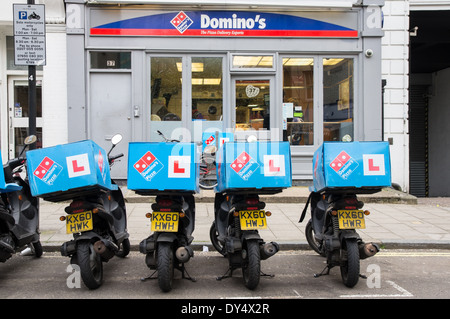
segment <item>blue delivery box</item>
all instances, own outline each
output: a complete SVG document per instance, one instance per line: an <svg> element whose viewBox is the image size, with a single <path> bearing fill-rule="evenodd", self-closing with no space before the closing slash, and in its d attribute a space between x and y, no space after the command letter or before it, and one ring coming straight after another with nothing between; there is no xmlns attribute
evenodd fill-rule
<svg viewBox="0 0 450 319"><path fill-rule="evenodd" d="M110 170L106 151L91 140L83 141L28 151L26 154L28 166L28 176L30 183L31 192L33 196L38 196L50 201L60 201L69 199L75 194L96 192L102 189L107 190L116 190L118 185L112 184L110 176Z"/></svg>
<svg viewBox="0 0 450 319"><path fill-rule="evenodd" d="M138 142L129 142L128 167L128 178L127 185L128 189L134 190L138 193L145 195L157 194L163 191L171 191L197 193L199 190L198 182L199 176L199 146L194 143Z"/></svg>
<svg viewBox="0 0 450 319"><path fill-rule="evenodd" d="M6 183L5 179L4 170L2 166L0 169L0 193L4 193L17 191L22 189L22 187L14 183ZM1 149L0 152L0 163L4 163L1 160Z"/></svg>
<svg viewBox="0 0 450 319"><path fill-rule="evenodd" d="M360 191L391 186L391 170L389 148L388 142L325 142L315 151L313 159L313 177L314 191L318 192L325 189L334 188L352 188L356 191Z"/></svg>
<svg viewBox="0 0 450 319"><path fill-rule="evenodd" d="M203 132L202 137L202 151L204 151L205 147L210 146L217 146L218 143L220 147L221 146L226 142L230 142L234 141L234 134L230 132L219 132L217 137L215 132ZM219 139L219 143L215 140L218 138Z"/></svg>
<svg viewBox="0 0 450 319"><path fill-rule="evenodd" d="M290 147L288 142L234 142L230 143L225 143L223 147L219 149L216 160L218 184L216 187L216 192L220 192L243 189L270 190L279 190L292 186L292 176Z"/></svg>

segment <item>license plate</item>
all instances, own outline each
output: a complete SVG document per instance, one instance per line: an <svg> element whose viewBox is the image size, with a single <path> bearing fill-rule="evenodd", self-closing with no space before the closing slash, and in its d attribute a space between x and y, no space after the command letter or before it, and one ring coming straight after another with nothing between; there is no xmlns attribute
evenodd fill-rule
<svg viewBox="0 0 450 319"><path fill-rule="evenodd" d="M154 212L152 213L151 224L151 231L158 232L178 232L179 214L178 212Z"/></svg>
<svg viewBox="0 0 450 319"><path fill-rule="evenodd" d="M70 214L66 216L66 230L67 234L76 233L92 230L93 226L92 211L87 211L83 212L74 214Z"/></svg>
<svg viewBox="0 0 450 319"><path fill-rule="evenodd" d="M261 210L257 210L253 211L239 211L241 229L244 230L265 229L267 228L267 224L266 219L265 212Z"/></svg>
<svg viewBox="0 0 450 319"><path fill-rule="evenodd" d="M364 214L363 210L338 210L338 214L339 226L340 229L364 229L365 227L365 223Z"/></svg>

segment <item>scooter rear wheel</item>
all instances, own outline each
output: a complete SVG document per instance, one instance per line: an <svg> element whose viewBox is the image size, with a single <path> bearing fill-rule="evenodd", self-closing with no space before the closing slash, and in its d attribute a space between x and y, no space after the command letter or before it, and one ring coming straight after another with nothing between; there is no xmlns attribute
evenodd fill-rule
<svg viewBox="0 0 450 319"><path fill-rule="evenodd" d="M261 260L260 255L259 242L255 240L247 240L246 243L246 255L243 261L242 269L244 282L245 285L248 289L253 290L258 286L260 279L260 262Z"/></svg>
<svg viewBox="0 0 450 319"><path fill-rule="evenodd" d="M90 289L96 289L102 285L103 279L103 267L100 255L97 254L94 249L92 244L88 241L83 241L78 243L77 248L77 261L80 268L81 277L85 285Z"/></svg>
<svg viewBox="0 0 450 319"><path fill-rule="evenodd" d="M157 250L157 262L158 282L160 289L164 292L169 292L172 288L173 279L174 275L174 253L172 248L173 244L169 242L159 242Z"/></svg>
<svg viewBox="0 0 450 319"><path fill-rule="evenodd" d="M360 260L358 246L356 239L346 239L343 241L344 247L341 248L341 267L340 265L341 275L344 285L351 288L356 285L359 279L360 267Z"/></svg>

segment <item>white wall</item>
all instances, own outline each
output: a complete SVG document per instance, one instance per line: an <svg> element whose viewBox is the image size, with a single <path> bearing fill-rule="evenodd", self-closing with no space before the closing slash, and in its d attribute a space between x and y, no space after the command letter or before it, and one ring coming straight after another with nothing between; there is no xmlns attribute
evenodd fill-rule
<svg viewBox="0 0 450 319"><path fill-rule="evenodd" d="M383 28L385 34L382 40L382 78L387 80L384 97L384 139L392 138L393 142L390 149L391 150L392 182L398 184L406 193L409 189L409 154L408 113L408 64L409 52L408 48L409 42L409 1L405 0L386 0L383 8L384 18L384 24Z"/></svg>
<svg viewBox="0 0 450 319"><path fill-rule="evenodd" d="M43 93L43 147L53 146L59 144L63 144L68 142L67 108L67 74L66 67L67 63L66 54L66 42L65 25L47 25L46 45L47 63L43 70L43 83L42 87Z"/></svg>

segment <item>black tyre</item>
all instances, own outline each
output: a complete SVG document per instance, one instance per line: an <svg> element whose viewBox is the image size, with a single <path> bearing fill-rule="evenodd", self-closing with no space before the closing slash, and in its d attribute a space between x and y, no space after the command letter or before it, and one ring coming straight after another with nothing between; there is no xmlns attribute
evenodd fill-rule
<svg viewBox="0 0 450 319"><path fill-rule="evenodd" d="M169 292L172 288L173 279L174 275L174 259L173 244L168 242L162 242L158 243L157 252L157 262L158 282L160 289L164 292Z"/></svg>
<svg viewBox="0 0 450 319"><path fill-rule="evenodd" d="M100 255L97 254L94 249L92 244L88 241L78 242L77 249L77 255L76 259L80 268L81 277L85 285L90 289L96 289L102 285L103 279L103 267Z"/></svg>
<svg viewBox="0 0 450 319"><path fill-rule="evenodd" d="M356 285L359 279L360 269L360 260L358 246L356 239L345 239L343 242L343 246L341 249L341 263L340 267L342 280L345 286L352 288Z"/></svg>
<svg viewBox="0 0 450 319"><path fill-rule="evenodd" d="M32 245L34 250L34 254L37 258L41 257L43 253L43 249L40 241L36 241L38 242L32 243Z"/></svg>
<svg viewBox="0 0 450 319"><path fill-rule="evenodd" d="M223 245L219 242L218 237L218 233L216 227L215 222L214 220L210 228L210 232L209 233L211 242L213 246L218 252L224 256L225 256L225 253Z"/></svg>
<svg viewBox="0 0 450 319"><path fill-rule="evenodd" d="M246 242L245 257L243 261L242 269L244 282L245 285L248 289L253 290L258 286L260 278L260 263L261 259L260 257L259 242L255 240L251 240Z"/></svg>
<svg viewBox="0 0 450 319"><path fill-rule="evenodd" d="M312 220L310 219L307 224L305 228L305 235L308 243L311 248L317 253L322 256L324 256L326 255L322 252L321 252L319 244L314 237L314 231L312 225Z"/></svg>
<svg viewBox="0 0 450 319"><path fill-rule="evenodd" d="M124 258L129 254L130 250L130 243L129 238L127 238L123 240L120 246L121 246L119 250L115 254L117 257Z"/></svg>

